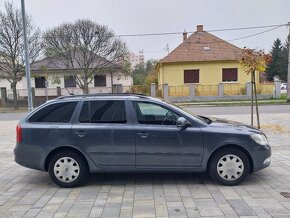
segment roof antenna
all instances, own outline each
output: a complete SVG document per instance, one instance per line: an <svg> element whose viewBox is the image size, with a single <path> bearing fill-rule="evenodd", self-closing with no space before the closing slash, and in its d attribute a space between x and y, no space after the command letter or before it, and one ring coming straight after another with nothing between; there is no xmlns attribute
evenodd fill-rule
<svg viewBox="0 0 290 218"><path fill-rule="evenodd" d="M169 55L169 44L166 44L166 48L165 49Z"/></svg>

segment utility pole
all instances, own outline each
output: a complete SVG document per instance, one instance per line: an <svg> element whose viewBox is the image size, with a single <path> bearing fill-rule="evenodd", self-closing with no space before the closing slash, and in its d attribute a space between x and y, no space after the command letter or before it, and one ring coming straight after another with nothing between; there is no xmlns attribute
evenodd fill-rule
<svg viewBox="0 0 290 218"><path fill-rule="evenodd" d="M290 102L290 22L288 22L288 32L289 30L288 37L288 46L289 44L288 49L288 68L287 83L287 102Z"/></svg>
<svg viewBox="0 0 290 218"><path fill-rule="evenodd" d="M28 110L31 111L32 111L33 107L32 95L31 84L30 63L29 62L28 42L27 37L26 23L25 6L24 0L21 0L22 11L23 29L24 42L25 54L25 66L26 74L28 98Z"/></svg>

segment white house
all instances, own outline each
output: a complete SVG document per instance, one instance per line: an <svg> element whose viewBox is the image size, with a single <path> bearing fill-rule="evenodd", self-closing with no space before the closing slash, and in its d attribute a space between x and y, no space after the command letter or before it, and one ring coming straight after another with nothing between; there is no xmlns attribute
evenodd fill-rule
<svg viewBox="0 0 290 218"><path fill-rule="evenodd" d="M61 95L76 94L83 94L82 90L78 86L73 76L79 69L77 68L73 71L66 68L61 62L57 63L51 61L47 58L31 63L31 86L35 88L35 96L57 96L57 87L60 87L61 91ZM94 75L89 85L89 93L110 93L113 89L125 92L130 90L130 88L133 84L133 78L130 76L125 76L115 71L107 70L109 69L104 68L101 73ZM18 81L17 87L19 98L27 96L27 83L25 75L19 83ZM0 80L0 87L6 87L9 98L12 94L10 83L6 80Z"/></svg>

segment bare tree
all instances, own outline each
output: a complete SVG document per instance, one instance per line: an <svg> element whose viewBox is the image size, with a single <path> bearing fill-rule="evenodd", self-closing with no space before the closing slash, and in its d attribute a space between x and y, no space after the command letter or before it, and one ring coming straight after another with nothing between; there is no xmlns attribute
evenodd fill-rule
<svg viewBox="0 0 290 218"><path fill-rule="evenodd" d="M16 87L18 82L21 80L24 75L24 67L25 63L24 50L23 25L21 11L10 3L6 2L5 5L5 11L3 12L0 11L0 79L4 79L8 80L11 85L13 92L14 104L14 108L17 109L18 108L17 97L17 91ZM30 63L34 61L38 56L40 54L41 50L40 36L41 34L39 29L35 27L30 16L26 16L27 30L29 49L29 53Z"/></svg>
<svg viewBox="0 0 290 218"><path fill-rule="evenodd" d="M126 44L122 41L115 37L114 33L105 26L101 25L90 20L85 19L83 20L78 20L73 23L65 23L57 27L47 30L44 35L44 43L47 57L54 62L55 65L61 65L65 67L74 78L78 86L82 89L85 94L89 93L88 86L96 74L109 73L123 75L129 73L129 68L127 64L128 50Z"/></svg>

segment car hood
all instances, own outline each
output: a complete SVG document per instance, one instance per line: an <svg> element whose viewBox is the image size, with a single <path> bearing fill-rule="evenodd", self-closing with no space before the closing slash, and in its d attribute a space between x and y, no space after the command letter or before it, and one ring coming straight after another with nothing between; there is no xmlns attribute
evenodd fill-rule
<svg viewBox="0 0 290 218"><path fill-rule="evenodd" d="M211 122L208 124L213 127L228 128L235 129L241 131L249 131L255 133L261 133L261 130L258 129L252 126L239 122L224 119L212 117L207 117L199 116L206 119L209 119Z"/></svg>

